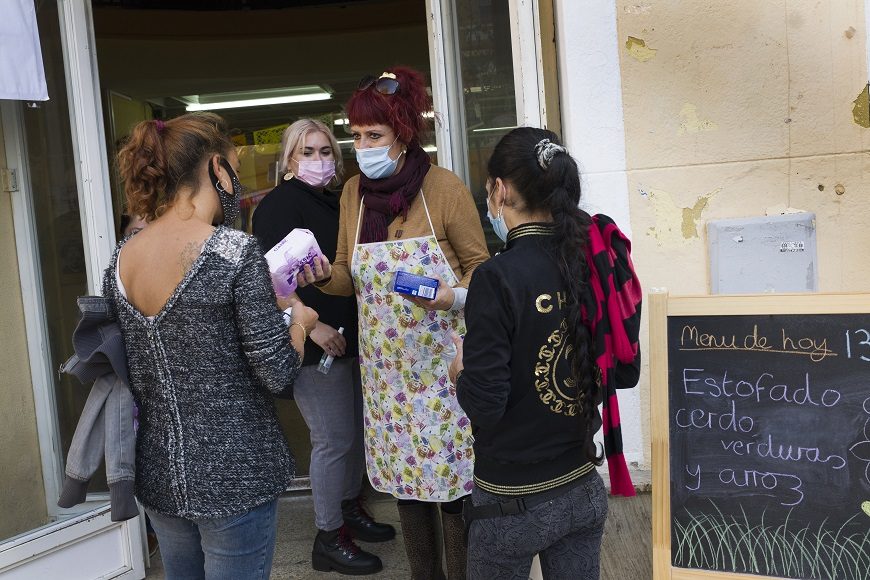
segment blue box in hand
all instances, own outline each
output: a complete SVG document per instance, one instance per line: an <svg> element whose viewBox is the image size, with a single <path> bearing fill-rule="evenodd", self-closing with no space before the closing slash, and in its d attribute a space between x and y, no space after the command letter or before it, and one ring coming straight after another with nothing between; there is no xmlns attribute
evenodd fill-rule
<svg viewBox="0 0 870 580"><path fill-rule="evenodd" d="M416 275L403 271L398 271L395 273L394 290L396 292L416 296L430 300L434 300L440 282L436 279L424 276Z"/></svg>

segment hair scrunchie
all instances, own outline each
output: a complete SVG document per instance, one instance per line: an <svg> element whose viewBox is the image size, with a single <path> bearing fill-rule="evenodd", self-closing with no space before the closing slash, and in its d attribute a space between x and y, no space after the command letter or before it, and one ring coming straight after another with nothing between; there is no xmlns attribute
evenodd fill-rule
<svg viewBox="0 0 870 580"><path fill-rule="evenodd" d="M554 143L549 139L543 139L535 145L535 152L539 166L544 170L548 168L553 158L560 153L568 153L567 148L561 145Z"/></svg>
<svg viewBox="0 0 870 580"><path fill-rule="evenodd" d="M158 134L162 134L165 128L165 122L162 120L158 119L154 120L154 121Z"/></svg>

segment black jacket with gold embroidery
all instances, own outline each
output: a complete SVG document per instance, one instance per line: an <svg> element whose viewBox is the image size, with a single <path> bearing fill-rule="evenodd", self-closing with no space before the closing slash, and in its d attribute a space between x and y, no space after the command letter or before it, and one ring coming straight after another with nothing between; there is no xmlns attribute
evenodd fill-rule
<svg viewBox="0 0 870 580"><path fill-rule="evenodd" d="M470 283L465 312L468 331L464 343L464 368L457 385L458 400L471 422L475 436L475 484L483 490L504 495L527 495L544 491L580 478L595 468L585 460L583 448L585 429L578 404L577 389L572 380L564 310L566 292L558 266L544 246L554 231L546 224L527 224L511 230L505 251L478 267ZM593 433L602 425L597 412Z"/></svg>

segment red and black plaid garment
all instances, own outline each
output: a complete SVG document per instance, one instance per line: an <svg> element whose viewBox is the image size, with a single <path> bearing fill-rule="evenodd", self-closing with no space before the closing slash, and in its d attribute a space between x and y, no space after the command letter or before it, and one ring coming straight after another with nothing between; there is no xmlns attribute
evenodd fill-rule
<svg viewBox="0 0 870 580"><path fill-rule="evenodd" d="M605 449L608 464L612 495L634 496L635 492L623 454L621 427L616 389L636 387L640 372L640 351L638 341L641 313L642 291L633 267L630 255L631 243L608 216L598 214L592 217L592 224L589 229L589 243L587 258L590 274L589 292L584 301L582 313L594 339L595 358L601 373L601 385L603 397L602 415Z"/></svg>

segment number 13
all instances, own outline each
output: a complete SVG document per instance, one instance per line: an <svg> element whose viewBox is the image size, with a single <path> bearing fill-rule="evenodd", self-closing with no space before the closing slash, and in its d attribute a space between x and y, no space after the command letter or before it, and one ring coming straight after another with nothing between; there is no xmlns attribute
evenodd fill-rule
<svg viewBox="0 0 870 580"><path fill-rule="evenodd" d="M857 343L860 346L870 347L870 332L865 329L858 329L853 331L846 330L846 342L847 358L852 358L852 342L851 335L853 334L857 335L861 332L864 336L864 339ZM860 359L864 361L870 362L870 358L860 354Z"/></svg>

